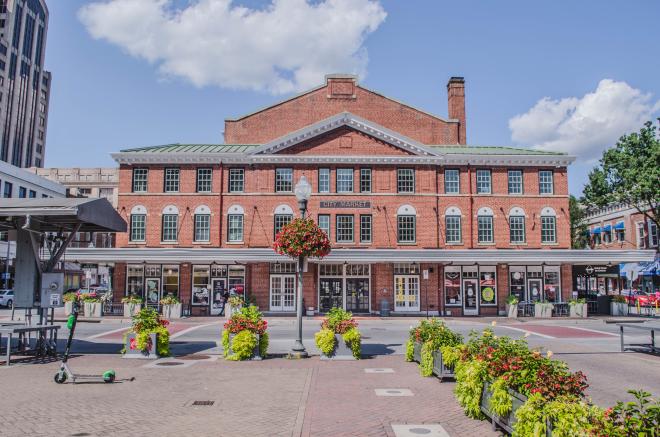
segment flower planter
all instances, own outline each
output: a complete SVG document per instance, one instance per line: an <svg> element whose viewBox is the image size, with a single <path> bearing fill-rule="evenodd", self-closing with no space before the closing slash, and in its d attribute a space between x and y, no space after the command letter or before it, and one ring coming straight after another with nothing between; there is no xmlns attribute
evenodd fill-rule
<svg viewBox="0 0 660 437"><path fill-rule="evenodd" d="M586 318L587 316L587 305L586 303L582 304L577 303L579 304L569 304L569 316L572 318Z"/></svg>
<svg viewBox="0 0 660 437"><path fill-rule="evenodd" d="M73 312L73 302L65 302L64 308L65 312L65 315L68 316L72 314Z"/></svg>
<svg viewBox="0 0 660 437"><path fill-rule="evenodd" d="M100 318L102 315L102 303L100 302L84 302L84 315L85 317L89 317Z"/></svg>
<svg viewBox="0 0 660 437"><path fill-rule="evenodd" d="M156 359L160 357L157 351L157 344L158 334L155 333L149 334L151 341L151 348L147 351L140 350L135 347L135 341L137 335L131 332L126 336L125 351L122 358ZM131 349L131 343L134 343L133 349Z"/></svg>
<svg viewBox="0 0 660 437"><path fill-rule="evenodd" d="M628 314L628 306L626 303L620 302L612 302L610 303L611 307L611 315L614 316L627 316Z"/></svg>
<svg viewBox="0 0 660 437"><path fill-rule="evenodd" d="M499 427L511 434L513 431L513 426L516 420L515 414L517 409L521 407L526 401L528 397L509 389L508 391L512 398L512 409L506 416L502 417L498 416L492 412L490 410L489 402L492 395L489 382L485 382L483 387L480 407L482 412L491 419L494 431Z"/></svg>
<svg viewBox="0 0 660 437"><path fill-rule="evenodd" d="M510 304L506 304L506 310L508 319L509 318L517 318L518 316L518 308L517 304L514 305Z"/></svg>
<svg viewBox="0 0 660 437"><path fill-rule="evenodd" d="M175 304L166 304L162 305L162 313L164 318L169 320L170 319L180 319L182 314L182 305L179 303Z"/></svg>
<svg viewBox="0 0 660 437"><path fill-rule="evenodd" d="M440 380L441 383L444 378L455 378L454 371L453 367L449 367L445 366L442 355L442 351L432 351L433 361L433 372Z"/></svg>
<svg viewBox="0 0 660 437"><path fill-rule="evenodd" d="M142 308L142 304L130 303L124 303L123 308L123 316L127 318L132 317L138 313L141 309Z"/></svg>
<svg viewBox="0 0 660 437"><path fill-rule="evenodd" d="M413 355L413 361L418 362L416 363L421 363L421 351L423 344L423 343L418 342L414 342Z"/></svg>
<svg viewBox="0 0 660 437"><path fill-rule="evenodd" d="M534 306L534 317L537 318L551 318L552 316L552 311L554 307L552 304L544 304L536 303Z"/></svg>
<svg viewBox="0 0 660 437"><path fill-rule="evenodd" d="M228 316L230 317L237 313L241 310L242 306L243 305L235 306L229 305L230 310Z"/></svg>
<svg viewBox="0 0 660 437"><path fill-rule="evenodd" d="M259 334L255 334L257 340L256 345L253 351L253 355L248 359L254 361L259 361L263 359L260 354L260 347L259 349L260 341L260 336ZM231 349L231 345L236 334L230 334L229 337L229 342L230 346L229 351L229 355L233 355L235 352Z"/></svg>
<svg viewBox="0 0 660 437"><path fill-rule="evenodd" d="M351 349L350 348L343 339L342 334L335 334L335 348L332 355L326 355L321 352L321 360L356 360Z"/></svg>

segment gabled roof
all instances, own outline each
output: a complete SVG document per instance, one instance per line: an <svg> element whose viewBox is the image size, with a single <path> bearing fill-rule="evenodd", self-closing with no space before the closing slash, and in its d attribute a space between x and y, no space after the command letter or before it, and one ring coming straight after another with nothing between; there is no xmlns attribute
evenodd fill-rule
<svg viewBox="0 0 660 437"><path fill-rule="evenodd" d="M260 145L224 144L186 144L174 143L172 144L134 148L121 150L121 153L243 153L248 152L253 148L257 147Z"/></svg>

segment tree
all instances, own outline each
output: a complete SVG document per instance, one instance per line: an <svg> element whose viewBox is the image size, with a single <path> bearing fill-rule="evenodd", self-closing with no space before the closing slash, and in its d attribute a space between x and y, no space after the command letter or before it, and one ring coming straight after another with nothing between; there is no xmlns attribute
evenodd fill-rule
<svg viewBox="0 0 660 437"><path fill-rule="evenodd" d="M658 225L660 218L660 139L654 125L650 121L645 123L640 132L622 136L615 146L605 151L599 165L589 175L589 180L584 189L584 203L589 207L601 207L611 203L624 203L634 208L648 219Z"/></svg>
<svg viewBox="0 0 660 437"><path fill-rule="evenodd" d="M588 245L588 239L586 234L587 228L584 218L585 213L583 208L575 196L571 195L569 198L569 212L571 235L571 247L574 249L585 249Z"/></svg>

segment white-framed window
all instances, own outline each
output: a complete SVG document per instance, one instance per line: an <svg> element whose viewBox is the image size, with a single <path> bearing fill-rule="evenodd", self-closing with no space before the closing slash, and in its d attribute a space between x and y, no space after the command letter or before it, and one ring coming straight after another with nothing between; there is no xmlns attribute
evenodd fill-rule
<svg viewBox="0 0 660 437"><path fill-rule="evenodd" d="M243 242L244 226L244 214L228 214L228 242Z"/></svg>
<svg viewBox="0 0 660 437"><path fill-rule="evenodd" d="M170 242L177 241L178 218L178 214L162 214L162 242Z"/></svg>
<svg viewBox="0 0 660 437"><path fill-rule="evenodd" d="M508 194L523 194L523 174L522 170L508 170Z"/></svg>
<svg viewBox="0 0 660 437"><path fill-rule="evenodd" d="M609 224L605 226L604 225L602 235L603 233L603 242L606 244L610 244L612 241L612 228L611 224Z"/></svg>
<svg viewBox="0 0 660 437"><path fill-rule="evenodd" d="M478 243L494 243L493 210L487 207L483 207L478 210L477 214L478 234Z"/></svg>
<svg viewBox="0 0 660 437"><path fill-rule="evenodd" d="M370 193L372 190L372 173L371 168L360 168L360 193Z"/></svg>
<svg viewBox="0 0 660 437"><path fill-rule="evenodd" d="M148 186L148 168L134 168L132 176L132 192L147 192Z"/></svg>
<svg viewBox="0 0 660 437"><path fill-rule="evenodd" d="M659 243L659 238L658 227L655 222L648 220L649 238L649 247L657 247Z"/></svg>
<svg viewBox="0 0 660 437"><path fill-rule="evenodd" d="M239 193L244 191L245 187L245 170L242 168L229 168L229 175L228 186L229 192L234 193Z"/></svg>
<svg viewBox="0 0 660 437"><path fill-rule="evenodd" d="M444 277L445 303L448 306L462 306L461 280L461 266L445 266Z"/></svg>
<svg viewBox="0 0 660 437"><path fill-rule="evenodd" d="M319 193L330 193L330 168L318 168L318 189Z"/></svg>
<svg viewBox="0 0 660 437"><path fill-rule="evenodd" d="M369 215L360 215L360 243L370 243L372 240L372 215L368 214Z"/></svg>
<svg viewBox="0 0 660 437"><path fill-rule="evenodd" d="M145 241L146 235L146 213L138 213L134 214L132 213L130 217L130 241L135 242L141 242Z"/></svg>
<svg viewBox="0 0 660 437"><path fill-rule="evenodd" d="M127 265L126 280L126 295L136 295L142 297L144 293L144 265Z"/></svg>
<svg viewBox="0 0 660 437"><path fill-rule="evenodd" d="M459 243L462 241L461 222L461 215L445 215L445 238L447 243Z"/></svg>
<svg viewBox="0 0 660 437"><path fill-rule="evenodd" d="M206 242L210 241L210 214L194 214L194 241L199 242Z"/></svg>
<svg viewBox="0 0 660 437"><path fill-rule="evenodd" d="M192 289L191 304L195 306L208 306L211 295L213 291L211 288L210 269L208 265L203 266L195 265L193 266L192 285Z"/></svg>
<svg viewBox="0 0 660 437"><path fill-rule="evenodd" d="M509 216L510 238L510 243L525 243L525 219L524 215Z"/></svg>
<svg viewBox="0 0 660 437"><path fill-rule="evenodd" d="M538 174L539 178L539 194L546 194L551 195L554 191L554 175L552 170L539 170Z"/></svg>
<svg viewBox="0 0 660 437"><path fill-rule="evenodd" d="M165 168L164 173L164 192L179 192L180 169L178 168Z"/></svg>
<svg viewBox="0 0 660 437"><path fill-rule="evenodd" d="M481 306L497 306L497 283L496 266L479 266L479 300Z"/></svg>
<svg viewBox="0 0 660 437"><path fill-rule="evenodd" d="M487 169L478 169L476 172L476 176L477 194L491 194L492 192L491 170Z"/></svg>
<svg viewBox="0 0 660 437"><path fill-rule="evenodd" d="M196 176L196 191L202 193L211 192L212 188L212 168L198 168Z"/></svg>
<svg viewBox="0 0 660 437"><path fill-rule="evenodd" d="M349 193L353 192L353 180L354 172L352 168L338 168L336 171L336 193Z"/></svg>
<svg viewBox="0 0 660 437"><path fill-rule="evenodd" d="M341 214L336 216L336 241L340 243L344 242L349 243L354 241L354 216L352 215Z"/></svg>
<svg viewBox="0 0 660 437"><path fill-rule="evenodd" d="M293 218L293 214L275 214L274 219L274 235L277 236L277 235L285 225L291 222Z"/></svg>
<svg viewBox="0 0 660 437"><path fill-rule="evenodd" d="M637 248L639 249L646 248L646 241L647 241L645 237L646 236L643 222L636 222L636 228Z"/></svg>
<svg viewBox="0 0 660 437"><path fill-rule="evenodd" d="M275 192L293 192L293 168L275 168Z"/></svg>
<svg viewBox="0 0 660 437"><path fill-rule="evenodd" d="M416 217L413 215L397 215L397 235L399 243L414 243L416 240Z"/></svg>
<svg viewBox="0 0 660 437"><path fill-rule="evenodd" d="M328 214L319 214L318 217L318 224L319 228L325 232L326 236L330 239L330 215Z"/></svg>
<svg viewBox="0 0 660 437"><path fill-rule="evenodd" d="M549 244L550 243L557 243L556 225L556 213L552 208L546 207L541 212L541 243Z"/></svg>
<svg viewBox="0 0 660 437"><path fill-rule="evenodd" d="M444 173L445 187L445 194L460 194L460 171L457 169L445 169Z"/></svg>
<svg viewBox="0 0 660 437"><path fill-rule="evenodd" d="M415 193L415 170L412 168L398 168L397 171L397 193Z"/></svg>

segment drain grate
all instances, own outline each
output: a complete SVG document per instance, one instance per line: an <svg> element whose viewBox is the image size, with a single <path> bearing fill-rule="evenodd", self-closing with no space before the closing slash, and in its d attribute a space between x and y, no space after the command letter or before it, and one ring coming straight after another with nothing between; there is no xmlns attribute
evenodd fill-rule
<svg viewBox="0 0 660 437"><path fill-rule="evenodd" d="M173 366L182 365L185 363L179 362L171 361L168 361L164 362L156 363L157 366Z"/></svg>
<svg viewBox="0 0 660 437"><path fill-rule="evenodd" d="M203 355L191 354L193 355L189 355L178 357L179 360L184 360L188 361L189 360L193 361L198 360L206 360L210 358L212 358L208 355Z"/></svg>
<svg viewBox="0 0 660 437"><path fill-rule="evenodd" d="M212 406L214 405L214 401L208 400L202 401L196 400L198 401L193 401L192 406Z"/></svg>

